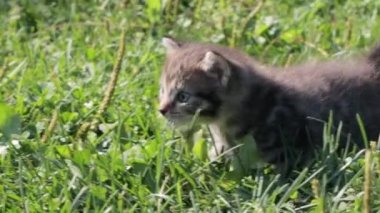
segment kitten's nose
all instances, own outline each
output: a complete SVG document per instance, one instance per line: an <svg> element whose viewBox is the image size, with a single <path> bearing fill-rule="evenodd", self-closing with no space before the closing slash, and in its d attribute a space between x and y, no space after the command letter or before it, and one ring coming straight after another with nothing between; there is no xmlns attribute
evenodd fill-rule
<svg viewBox="0 0 380 213"><path fill-rule="evenodd" d="M167 113L167 109L159 109L159 112L163 115L165 115Z"/></svg>
<svg viewBox="0 0 380 213"><path fill-rule="evenodd" d="M171 104L166 104L162 106L160 106L159 111L164 117L165 115L169 110L170 106L170 105Z"/></svg>

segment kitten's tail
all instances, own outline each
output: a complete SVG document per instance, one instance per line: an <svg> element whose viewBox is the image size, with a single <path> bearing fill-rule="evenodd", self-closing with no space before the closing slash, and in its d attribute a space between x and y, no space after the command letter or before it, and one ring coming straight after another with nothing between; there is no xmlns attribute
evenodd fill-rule
<svg viewBox="0 0 380 213"><path fill-rule="evenodd" d="M370 53L368 58L370 62L371 63L375 66L376 70L376 71L380 72L380 44L376 44L378 45L373 49L372 50Z"/></svg>

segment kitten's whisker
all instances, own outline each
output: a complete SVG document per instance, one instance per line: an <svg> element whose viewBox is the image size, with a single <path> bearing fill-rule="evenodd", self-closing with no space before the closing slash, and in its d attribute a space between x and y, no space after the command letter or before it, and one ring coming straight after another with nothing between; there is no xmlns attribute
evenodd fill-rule
<svg viewBox="0 0 380 213"><path fill-rule="evenodd" d="M315 118L317 117L307 116L306 119L316 121L324 124L327 123L327 122L321 119Z"/></svg>

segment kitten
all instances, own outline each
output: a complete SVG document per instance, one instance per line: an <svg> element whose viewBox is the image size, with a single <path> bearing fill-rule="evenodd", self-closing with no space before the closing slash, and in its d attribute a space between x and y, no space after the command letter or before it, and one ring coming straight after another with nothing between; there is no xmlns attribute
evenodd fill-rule
<svg viewBox="0 0 380 213"><path fill-rule="evenodd" d="M380 131L380 82L379 78L380 48L375 49L367 58L342 61L316 62L285 68L277 68L264 66L253 59L237 50L217 45L191 42L179 42L171 38L163 38L162 42L167 51L166 62L161 76L160 101L159 111L168 120L176 126L185 126L192 122L194 116L197 115L199 123L209 125L215 146L212 158L223 153L233 156L237 153L229 150L243 142L256 148L261 159L270 164L274 165L281 170L287 170L310 158L317 148L321 147L323 143L323 128L328 119L331 111L333 115L333 124L338 126L339 122L343 122L343 131L346 138L342 138L340 146L345 148L349 137L360 147L365 147L355 114L359 114L364 123L368 139L377 141Z"/></svg>

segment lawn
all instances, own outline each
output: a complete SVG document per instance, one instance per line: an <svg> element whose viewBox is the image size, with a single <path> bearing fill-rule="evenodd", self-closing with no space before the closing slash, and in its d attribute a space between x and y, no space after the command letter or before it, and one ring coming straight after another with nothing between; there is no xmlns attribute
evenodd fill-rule
<svg viewBox="0 0 380 213"><path fill-rule="evenodd" d="M261 1L255 0L225 1L181 0L105 0L74 1L64 0L0 0L0 212L43 212L47 211L80 212L380 212L380 152L375 149L380 143L372 142L372 149L337 153L333 145L339 138L339 128L333 128L327 120L324 136L325 148L319 153L315 165L299 172L290 180L283 180L269 167L252 171L251 175L243 177L230 172L228 164L211 164L204 155L210 139L206 130L197 131L193 147L179 134L167 125L157 112L158 81L165 54L160 42L165 35L183 39L217 43L241 49L265 63L282 67L312 59L322 60L351 57L367 52L380 38L380 1L360 0Z"/></svg>

